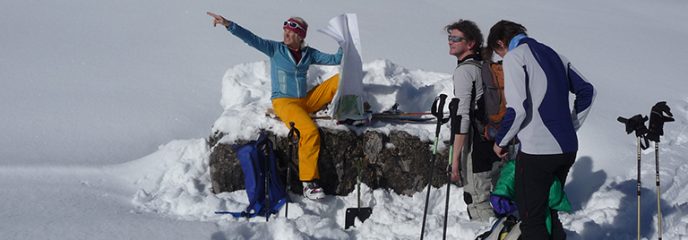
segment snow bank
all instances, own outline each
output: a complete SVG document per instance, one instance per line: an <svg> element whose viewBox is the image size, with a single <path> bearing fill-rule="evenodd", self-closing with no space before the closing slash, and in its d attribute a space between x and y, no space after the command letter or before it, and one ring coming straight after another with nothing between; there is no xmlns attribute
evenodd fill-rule
<svg viewBox="0 0 688 240"><path fill-rule="evenodd" d="M356 238L375 239L413 239L419 236L425 197L425 191L409 196L401 196L385 190L372 190L362 185L362 206L373 207L373 215L364 223L357 223L358 229L343 231L346 208L357 206L355 192L347 196L329 196L322 201L314 202L292 194L294 201L289 207L289 219L284 218L284 210L267 225L264 218L235 219L225 215L214 215L215 210L241 211L248 204L245 191L212 195L208 164L209 148L203 139L174 141L160 147L157 152L133 162L114 166L113 171L138 189L132 201L138 211L156 213L178 219L216 222L223 231L215 234L232 239L346 239ZM574 204L574 212L560 215L571 239L627 239L635 237L635 144L633 136L628 136L621 149L628 150L608 160L623 163L628 174L624 176L608 176L604 170L595 170L594 163L611 153L597 150L589 152L589 156L580 156L570 173L566 188ZM213 130L228 133L222 141L255 138L258 129L266 128L281 134L286 134L287 129L279 122L263 115L270 106L270 89L266 62L256 62L234 66L227 71L223 80L223 96L221 101L224 111L215 124ZM440 93L452 94L450 75L406 69L385 60L378 60L364 65L367 97L374 111L381 111L398 102L402 111L427 111L434 97ZM684 160L688 139L688 99L678 103L672 102L676 122L666 124L666 134L661 143L662 210L664 215L664 236L674 240L688 238L688 221L684 220L688 208L688 178L685 173L688 169L688 162ZM643 152L642 173L643 180L641 215L643 237L656 238L656 199L654 181L654 151L650 149ZM455 239L470 239L488 228L487 224L470 222L462 198L462 189L452 186L448 230L449 237ZM426 236L430 239L440 238L442 230L446 186L432 190ZM336 125L330 121L319 121L320 126L335 128L349 128L359 131L369 130L387 132L393 129L403 130L427 140L433 136L434 124L416 124L398 125L379 123L363 128L355 128ZM312 86L333 74L334 68L314 67L308 77ZM597 124L586 122L586 128L601 131ZM588 136L582 134L581 141L595 141ZM445 127L441 138L449 139L448 131ZM597 142L604 148L605 144L619 144Z"/></svg>
<svg viewBox="0 0 688 240"><path fill-rule="evenodd" d="M390 231L409 237L416 236L425 195L419 192L412 197L401 196L382 190L372 190L363 184L362 205L375 207L375 214L358 230L343 232L345 209L356 205L356 195L337 197L331 196L320 202L313 202L294 195L295 202L289 206L289 222L280 217L270 224L240 224L246 219L234 219L228 216L213 214L217 210L241 211L248 204L245 191L238 191L230 193L212 194L208 166L208 157L211 151L203 139L174 141L160 147L157 152L135 161L113 167L115 172L138 189L132 201L139 211L157 213L176 218L188 220L217 221L226 229L233 229L246 239L260 239L286 236L290 239L312 238L347 239L364 231L367 237L387 239ZM213 130L228 133L221 141L254 138L258 129L266 128L286 135L286 128L279 122L263 115L270 106L270 88L266 61L234 66L227 71L223 80L223 96L221 101L224 111L215 124ZM419 71L410 71L385 60L380 60L364 65L366 75L364 81L373 111L380 111L398 103L403 111L428 111L434 97L440 93L447 93L451 84L449 75ZM429 140L434 130L434 124L397 125L378 123L373 126L355 129L361 131L367 129L388 132L394 129L403 130ZM437 225L443 211L445 190L434 189L428 225ZM336 69L331 67L314 67L309 74L309 83L314 85L332 75ZM452 199L454 220L467 223L466 213L461 211L465 206L459 197ZM347 129L328 121L320 121L321 126ZM253 218L249 222L264 222L264 218ZM455 196L461 196L461 190L454 187ZM458 236L464 227L452 229Z"/></svg>
<svg viewBox="0 0 688 240"><path fill-rule="evenodd" d="M213 127L213 131L220 131L228 134L220 141L231 143L238 139L251 139L255 137L259 129L269 129L279 134L286 135L287 129L281 122L264 116L268 108L272 108L270 97L270 90L269 67L266 61L257 62L237 65L227 70L223 79L222 96L221 104L224 110L222 114ZM429 111L434 98L441 93L451 96L452 90L451 75L418 70L410 71L387 60L377 60L364 65L364 87L367 94L366 98L374 112L380 112L391 108L395 103L399 103L399 109L405 112L416 112ZM345 129L349 128L358 131L371 130L385 132L392 130L402 130L419 137L423 140L430 140L434 133L434 125L430 124L397 125L382 123L378 123L363 128L359 128L337 125L331 120L319 120L318 124L322 127ZM337 73L337 67L325 66L314 66L309 70L308 82L311 87L316 85L333 75ZM445 128L444 135L449 136Z"/></svg>

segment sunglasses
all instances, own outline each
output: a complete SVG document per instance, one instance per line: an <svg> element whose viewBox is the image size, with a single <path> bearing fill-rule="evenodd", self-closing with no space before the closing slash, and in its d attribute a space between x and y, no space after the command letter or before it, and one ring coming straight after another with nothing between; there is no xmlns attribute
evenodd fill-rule
<svg viewBox="0 0 688 240"><path fill-rule="evenodd" d="M448 41L453 43L457 43L462 41L465 40L465 37L455 36L449 35L448 37Z"/></svg>
<svg viewBox="0 0 688 240"><path fill-rule="evenodd" d="M305 30L305 29L301 27L298 23L291 21L284 21L283 25L286 26L288 26L292 28L296 28L298 29Z"/></svg>

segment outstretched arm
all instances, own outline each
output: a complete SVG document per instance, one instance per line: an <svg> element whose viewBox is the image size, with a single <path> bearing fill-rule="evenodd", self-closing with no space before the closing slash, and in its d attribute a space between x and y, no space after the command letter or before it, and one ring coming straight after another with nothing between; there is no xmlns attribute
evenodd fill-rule
<svg viewBox="0 0 688 240"><path fill-rule="evenodd" d="M220 15L210 12L206 12L209 16L213 17L213 25L215 26L218 24L225 26L231 33L239 38L245 42L249 45L269 56L273 56L277 44L280 43L273 41L264 39L259 37L235 23L226 19Z"/></svg>
<svg viewBox="0 0 688 240"><path fill-rule="evenodd" d="M213 17L213 25L215 28L217 24L219 24L225 26L226 28L230 26L233 23L220 15L211 12L207 12L208 15L212 17Z"/></svg>
<svg viewBox="0 0 688 240"><path fill-rule="evenodd" d="M340 64L343 56L343 49L340 47L337 52L338 53L332 54L322 53L316 49L312 49L313 51L314 62L315 64L328 65L335 65Z"/></svg>

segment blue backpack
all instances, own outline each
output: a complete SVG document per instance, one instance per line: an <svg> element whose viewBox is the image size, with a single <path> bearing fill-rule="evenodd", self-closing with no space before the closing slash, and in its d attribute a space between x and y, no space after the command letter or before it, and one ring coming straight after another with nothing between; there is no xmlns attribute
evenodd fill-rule
<svg viewBox="0 0 688 240"><path fill-rule="evenodd" d="M217 214L230 214L237 218L242 217L246 217L251 218L257 216L265 216L266 220L271 214L276 214L288 200L284 185L281 181L277 173L277 158L274 152L272 143L265 132L261 132L257 140L248 143L243 145L234 145L233 147L240 162L244 175L246 192L249 200L249 205L243 212L234 212L218 211Z"/></svg>

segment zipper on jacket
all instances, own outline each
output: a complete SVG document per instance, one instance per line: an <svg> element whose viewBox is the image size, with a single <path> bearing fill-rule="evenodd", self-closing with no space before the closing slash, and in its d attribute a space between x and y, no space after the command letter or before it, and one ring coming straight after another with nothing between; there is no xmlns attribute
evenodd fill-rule
<svg viewBox="0 0 688 240"><path fill-rule="evenodd" d="M298 68L295 67L294 76L294 77L296 84L296 97L301 98L300 86L298 78Z"/></svg>
<svg viewBox="0 0 688 240"><path fill-rule="evenodd" d="M298 78L298 65L301 61L303 61L304 56L302 56L299 62L299 63L296 63L289 48L287 46L287 52L290 60L295 64L294 67L294 77L296 89L296 97L300 98L301 97L300 86Z"/></svg>
<svg viewBox="0 0 688 240"><path fill-rule="evenodd" d="M307 55L308 51L304 50L307 48L303 48L303 50L301 58L298 63L296 63L295 67L296 69L295 74L295 78L297 82L297 97L306 97L304 96L306 95L302 96L301 95L298 78L298 65L302 62L303 62ZM304 84L306 84L307 79L306 76L304 80ZM305 86L304 87L305 89Z"/></svg>
<svg viewBox="0 0 688 240"><path fill-rule="evenodd" d="M302 55L298 63L296 63L295 68L295 76L294 78L296 82L297 90L297 97L301 98L306 96L301 96L300 87L300 82L298 79L298 65L305 59L307 51L306 53L305 49L302 53ZM290 52L290 56L291 58L291 54ZM293 59L292 57L292 61L294 61ZM304 87L305 89L305 86Z"/></svg>

